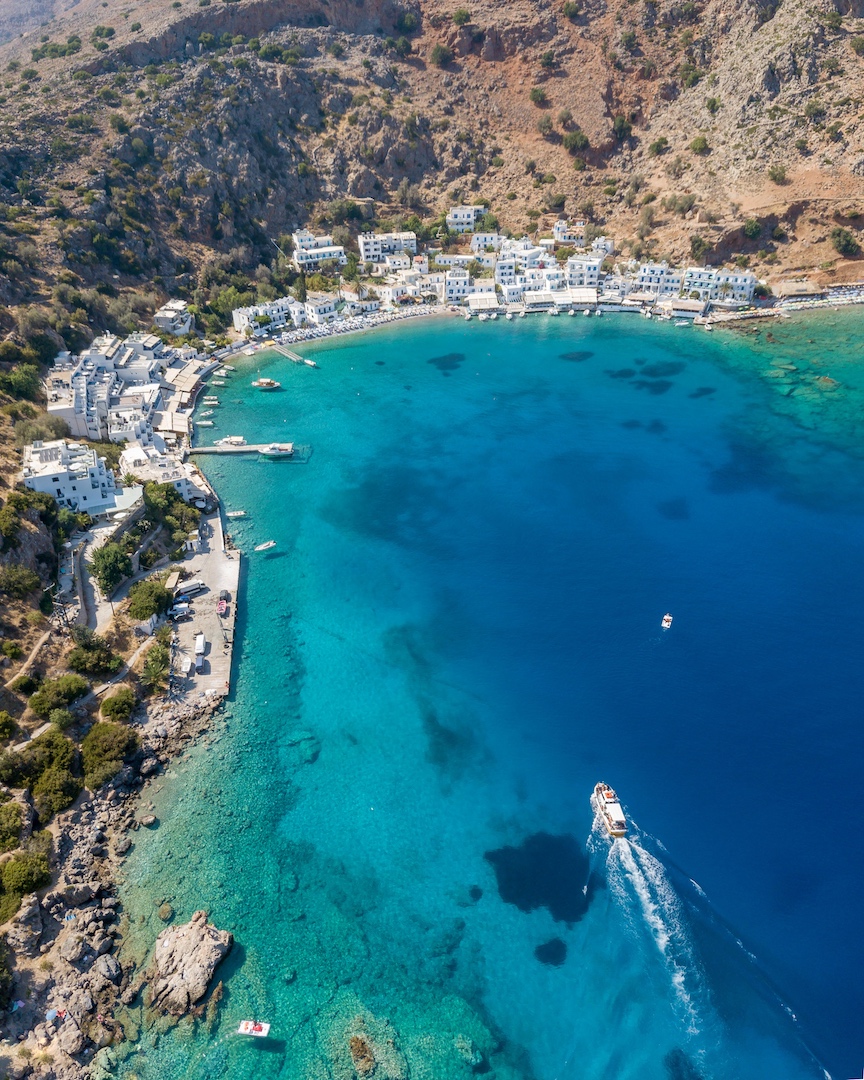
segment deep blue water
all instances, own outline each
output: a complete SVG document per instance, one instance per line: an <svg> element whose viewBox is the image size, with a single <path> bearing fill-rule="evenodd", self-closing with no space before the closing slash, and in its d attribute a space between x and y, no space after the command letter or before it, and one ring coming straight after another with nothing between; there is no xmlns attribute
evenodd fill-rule
<svg viewBox="0 0 864 1080"><path fill-rule="evenodd" d="M182 919L202 905L238 937L221 1024L191 1035L143 1038L127 1067L141 1077L211 1076L214 1060L231 1077L353 1076L345 1047L357 1024L398 1048L382 1072L437 1078L471 1074L469 1043L497 1077L560 1080L806 1077L861 1068L864 940L855 900L864 884L858 782L862 772L862 474L857 326L848 316L781 327L776 342L619 320L548 319L466 326L460 321L419 322L316 347L317 372L277 358L240 362L208 440L227 434L312 444L308 465L208 458L205 467L227 505L251 513L234 531L247 559L236 692L223 730L173 771L160 795L163 826L130 855L125 902L135 921L131 946L146 951L160 926L153 910L168 896ZM630 840L613 846L593 829L587 795L600 778L617 787L636 826ZM254 1055L229 1034L251 1012L273 1021L285 1041ZM281 394L255 394L247 384L259 367L284 383ZM269 557L250 552L269 537L280 545ZM839 389L818 383L828 364ZM671 632L659 630L664 611L675 615Z"/></svg>

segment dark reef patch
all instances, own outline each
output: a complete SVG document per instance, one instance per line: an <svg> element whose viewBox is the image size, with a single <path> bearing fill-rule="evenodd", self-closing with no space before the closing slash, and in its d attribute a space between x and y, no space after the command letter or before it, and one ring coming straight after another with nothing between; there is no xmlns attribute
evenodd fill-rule
<svg viewBox="0 0 864 1080"><path fill-rule="evenodd" d="M466 359L465 353L454 352L440 356L431 358L426 362L438 368L444 375L448 375L459 368Z"/></svg>
<svg viewBox="0 0 864 1080"><path fill-rule="evenodd" d="M690 398L695 399L710 395L716 392L716 388L710 387L700 387L688 395Z"/></svg>
<svg viewBox="0 0 864 1080"><path fill-rule="evenodd" d="M681 497L658 503L657 508L660 514L669 520L688 520L690 516L689 505L687 498Z"/></svg>
<svg viewBox="0 0 864 1080"><path fill-rule="evenodd" d="M669 1080L704 1080L703 1076L695 1067L682 1049L676 1048L666 1055L663 1061Z"/></svg>
<svg viewBox="0 0 864 1080"><path fill-rule="evenodd" d="M541 907L547 908L554 920L571 925L581 919L587 911L592 893L589 880L589 860L576 839L570 835L556 836L544 832L531 835L518 847L507 846L486 853L485 858L494 867L500 898L527 913Z"/></svg>
<svg viewBox="0 0 864 1080"><path fill-rule="evenodd" d="M576 350L560 353L559 356L561 359L572 362L582 362L591 358L594 354L594 352L589 350Z"/></svg>
<svg viewBox="0 0 864 1080"><path fill-rule="evenodd" d="M661 361L645 366L642 373L650 378L665 378L677 375L684 371L687 363L678 361Z"/></svg>
<svg viewBox="0 0 864 1080"><path fill-rule="evenodd" d="M655 395L665 394L674 385L671 381L663 379L651 380L639 379L630 384L640 389L647 390L650 394Z"/></svg>
<svg viewBox="0 0 864 1080"><path fill-rule="evenodd" d="M473 734L464 727L460 730L442 723L434 709L426 706L423 716L423 727L427 740L426 759L449 777L458 778L478 755L478 748Z"/></svg>
<svg viewBox="0 0 864 1080"><path fill-rule="evenodd" d="M483 895L483 891L481 887L474 885L469 890L469 895L472 901L477 902L481 899Z"/></svg>
<svg viewBox="0 0 864 1080"><path fill-rule="evenodd" d="M376 366L385 366L385 361L380 360L376 360L378 361L375 361Z"/></svg>
<svg viewBox="0 0 864 1080"><path fill-rule="evenodd" d="M641 421L637 419L630 419L632 420L623 421L621 424L622 427L631 430L637 429L643 426Z"/></svg>
<svg viewBox="0 0 864 1080"><path fill-rule="evenodd" d="M663 434L667 429L666 424L658 419L654 419L646 427L647 431L654 434Z"/></svg>
<svg viewBox="0 0 864 1080"><path fill-rule="evenodd" d="M629 368L616 369L618 370L606 369L605 374L611 378L618 379L629 379L634 377L636 373L635 369Z"/></svg>
<svg viewBox="0 0 864 1080"><path fill-rule="evenodd" d="M567 944L561 939L556 937L547 942L536 947L534 951L535 956L541 963L552 966L562 966L566 960L567 954Z"/></svg>

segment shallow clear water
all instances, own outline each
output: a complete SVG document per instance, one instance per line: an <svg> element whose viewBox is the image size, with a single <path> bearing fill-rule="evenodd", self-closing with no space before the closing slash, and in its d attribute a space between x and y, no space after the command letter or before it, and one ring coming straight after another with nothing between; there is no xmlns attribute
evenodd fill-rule
<svg viewBox="0 0 864 1080"><path fill-rule="evenodd" d="M853 901L863 882L857 785L864 763L861 711L862 369L855 315L804 317L756 335L707 334L633 319L526 319L506 325L423 320L316 346L317 371L275 357L239 363L209 439L231 434L312 444L309 464L201 458L227 507L250 512L232 528L246 559L235 695L210 738L173 767L156 797L160 829L137 835L122 896L132 922L128 950L143 956L161 927L155 909L169 899L181 921L203 906L238 942L221 972L227 988L218 1023L143 1034L122 1069L141 1077L352 1077L351 1036L371 1044L380 1076L526 1078L560 1080L809 1077L859 1067L864 940ZM593 830L588 795L598 778L616 785L637 828L614 846ZM266 1043L233 1036L239 1019L269 1019L275 1037ZM284 384L280 394L256 394L248 385L258 367ZM266 556L251 550L271 537L279 546ZM675 615L669 634L658 626L665 610Z"/></svg>

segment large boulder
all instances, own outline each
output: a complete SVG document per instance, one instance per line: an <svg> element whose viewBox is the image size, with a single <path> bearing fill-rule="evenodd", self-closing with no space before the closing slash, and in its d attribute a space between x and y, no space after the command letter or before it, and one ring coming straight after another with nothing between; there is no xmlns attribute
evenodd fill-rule
<svg viewBox="0 0 864 1080"><path fill-rule="evenodd" d="M153 956L147 972L148 992L147 1002L152 1008L177 1016L184 1015L204 996L217 966L230 950L233 943L233 934L219 930L207 922L207 912L197 911L187 925L165 929L158 937Z"/></svg>
<svg viewBox="0 0 864 1080"><path fill-rule="evenodd" d="M99 956L94 965L94 970L110 982L115 983L119 982L122 972L120 965L114 956L108 954Z"/></svg>
<svg viewBox="0 0 864 1080"><path fill-rule="evenodd" d="M23 956L33 957L38 954L43 925L39 899L34 893L23 898L18 912L6 936L10 948L16 953Z"/></svg>

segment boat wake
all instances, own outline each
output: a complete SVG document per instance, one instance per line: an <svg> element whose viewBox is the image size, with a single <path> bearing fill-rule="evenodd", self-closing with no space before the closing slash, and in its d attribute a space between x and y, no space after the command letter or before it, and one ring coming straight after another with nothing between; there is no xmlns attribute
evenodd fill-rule
<svg viewBox="0 0 864 1080"><path fill-rule="evenodd" d="M594 849L606 849L606 875L610 893L625 915L633 932L643 936L647 932L657 949L668 972L675 1011L688 1034L694 1036L704 1031L708 994L705 978L687 927L687 918L684 906L662 862L642 845L639 838L618 838L611 843L595 830L589 843Z"/></svg>

